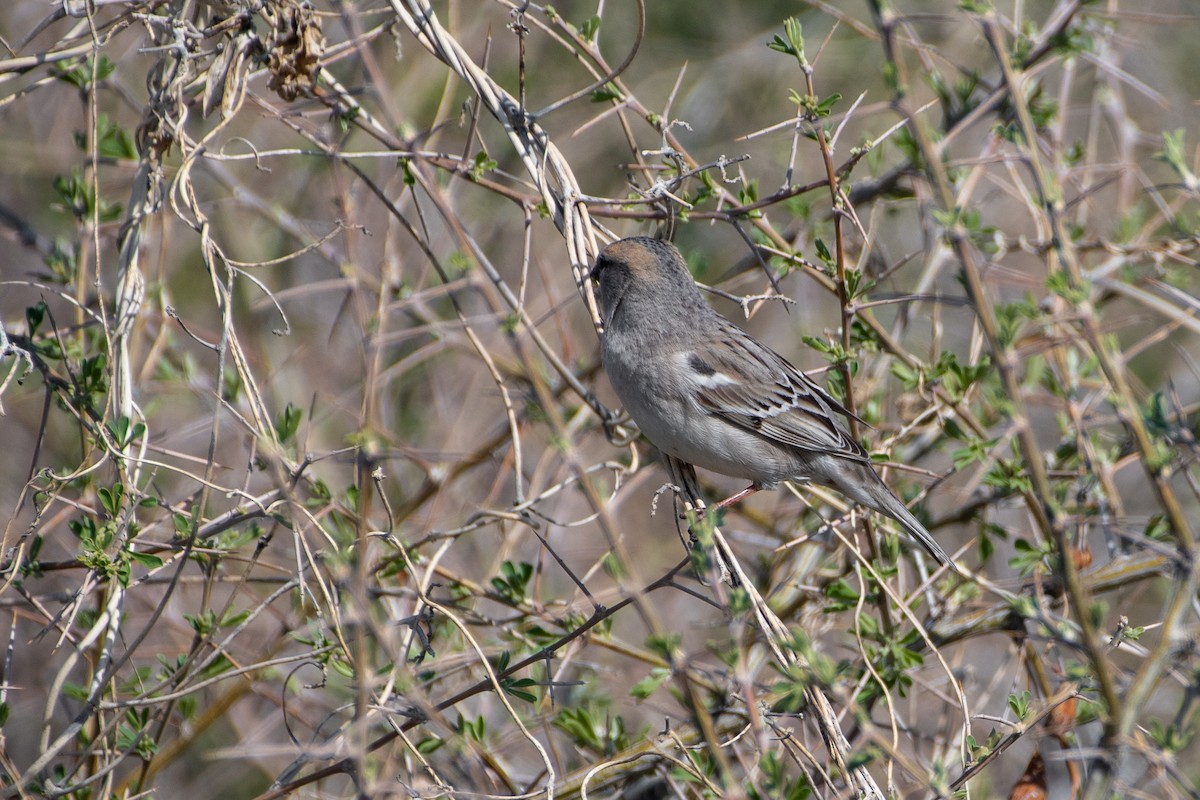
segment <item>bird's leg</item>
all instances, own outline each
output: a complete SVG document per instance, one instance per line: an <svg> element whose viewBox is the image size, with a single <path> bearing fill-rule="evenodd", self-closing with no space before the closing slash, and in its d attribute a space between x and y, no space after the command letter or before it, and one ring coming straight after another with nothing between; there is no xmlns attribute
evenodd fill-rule
<svg viewBox="0 0 1200 800"><path fill-rule="evenodd" d="M751 485L729 497L717 503L710 506L706 506L701 514L699 515L699 519L703 519L707 514L718 509L723 509L735 504L761 490L762 487L756 484ZM686 518L686 514L680 514L680 518Z"/></svg>
<svg viewBox="0 0 1200 800"><path fill-rule="evenodd" d="M705 509L705 514L717 509L723 509L735 504L759 491L761 487L756 484L751 485L729 497Z"/></svg>
<svg viewBox="0 0 1200 800"><path fill-rule="evenodd" d="M733 586L740 586L740 581L735 572L730 569L728 560L732 555L723 552L721 545L714 541L711 535L701 538L689 525L690 539L689 551L692 551L693 564L696 569L701 583L707 586L717 583L728 583ZM704 520L709 513L717 509L722 509L734 504L759 491L762 487L755 483L716 504L705 507L702 513L696 518L697 522ZM715 577L714 583L709 583L705 573L718 571L720 572ZM698 560L695 548L701 545L702 541L708 541L701 551L703 555ZM712 565L714 557L716 566Z"/></svg>

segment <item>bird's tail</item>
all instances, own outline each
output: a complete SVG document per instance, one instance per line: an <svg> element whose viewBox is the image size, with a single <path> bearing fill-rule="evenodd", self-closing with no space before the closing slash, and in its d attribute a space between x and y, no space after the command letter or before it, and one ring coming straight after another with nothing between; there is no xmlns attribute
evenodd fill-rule
<svg viewBox="0 0 1200 800"><path fill-rule="evenodd" d="M894 519L936 560L943 565L954 566L951 558L916 517L888 487L869 465L863 464L857 475L849 476L837 485L839 490L859 503Z"/></svg>

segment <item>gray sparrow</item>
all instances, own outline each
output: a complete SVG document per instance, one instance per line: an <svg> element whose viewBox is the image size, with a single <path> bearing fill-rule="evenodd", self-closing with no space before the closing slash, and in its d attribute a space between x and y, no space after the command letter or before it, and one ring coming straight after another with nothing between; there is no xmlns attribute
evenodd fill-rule
<svg viewBox="0 0 1200 800"><path fill-rule="evenodd" d="M701 294L675 245L644 236L616 241L601 252L590 275L597 283L605 332L601 340L602 359L611 384L633 420L659 450L683 462L752 482L749 488L716 505L721 508L761 489L772 489L782 480L807 481L833 488L859 504L894 519L940 563L951 564L949 555L876 473L865 450L849 433L839 418L850 414L836 399L788 361L712 309Z"/></svg>

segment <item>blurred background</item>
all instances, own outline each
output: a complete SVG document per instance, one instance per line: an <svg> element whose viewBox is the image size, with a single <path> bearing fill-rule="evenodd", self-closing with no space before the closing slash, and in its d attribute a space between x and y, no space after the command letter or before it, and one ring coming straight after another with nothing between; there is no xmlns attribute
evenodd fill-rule
<svg viewBox="0 0 1200 800"><path fill-rule="evenodd" d="M4 520L0 771L7 796L544 796L579 796L586 775L593 797L846 797L858 766L891 796L969 789L977 796L1196 796L1196 567L1197 241L1195 5L1057 2L763 3L433 3L432 14L480 71L471 82L418 39L423 3L173 0L169 2L13 3L0 8L0 319L11 346L0 363L0 519ZM601 368L584 276L598 244L665 231L670 216L674 238L716 306L856 407L863 439L896 487L978 580L937 572L881 519L870 527L837 495L804 487L761 494L725 515L721 530L750 585L713 576L705 537L693 550L668 473L626 423ZM831 698L855 762L833 768L805 690ZM520 154L521 115L496 120L493 85L509 93L561 161ZM701 472L701 493L712 501L743 487ZM563 231L562 196L587 210L582 228ZM771 634L752 610L762 602L791 632ZM549 163L568 166L576 196Z"/></svg>

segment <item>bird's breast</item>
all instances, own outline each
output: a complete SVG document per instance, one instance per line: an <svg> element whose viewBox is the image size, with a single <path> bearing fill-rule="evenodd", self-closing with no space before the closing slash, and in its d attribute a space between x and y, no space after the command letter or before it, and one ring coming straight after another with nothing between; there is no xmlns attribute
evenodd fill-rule
<svg viewBox="0 0 1200 800"><path fill-rule="evenodd" d="M678 359L663 351L650 352L645 348L630 348L618 337L608 343L603 352L606 372L625 409L648 439L661 451L697 467L767 485L801 475L803 454L793 448L782 447L701 407L695 399L693 382L680 371Z"/></svg>

